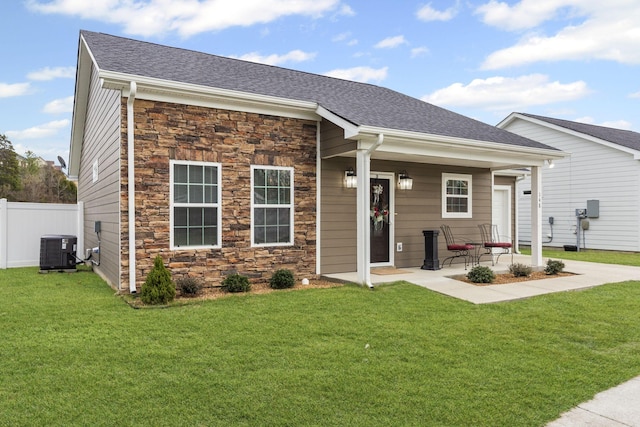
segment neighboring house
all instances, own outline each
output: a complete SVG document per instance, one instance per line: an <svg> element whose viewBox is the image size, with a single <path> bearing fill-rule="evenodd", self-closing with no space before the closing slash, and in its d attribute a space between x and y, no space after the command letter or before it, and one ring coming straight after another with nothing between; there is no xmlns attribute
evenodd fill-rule
<svg viewBox="0 0 640 427"><path fill-rule="evenodd" d="M87 248L101 245L98 272L116 289L134 291L140 287L159 253L175 277L194 276L216 285L229 273L235 272L266 281L277 268L289 268L299 278L339 272L357 272L360 282L370 284L371 265L422 266L425 254L423 231L448 223L457 233L479 239L478 224L492 221L493 188L514 188L514 176L494 177L496 171L527 167L538 175L545 160L563 158L562 151L381 87L102 34L82 30L80 37L69 168L69 175L78 177L78 198L85 206L85 240ZM346 188L346 172L353 169L356 188ZM401 173L408 174L414 182L411 190L406 189ZM534 247L533 264L541 265L541 248ZM440 255L447 251L440 236Z"/></svg>
<svg viewBox="0 0 640 427"><path fill-rule="evenodd" d="M569 153L569 157L553 162L553 168L545 168L542 186L543 241L545 245L561 247L565 245L583 248L630 251L640 251L640 133L629 131L521 113L512 113L497 126ZM530 217L528 213L530 180L525 178L518 186L521 209L519 213L520 239L524 241L530 240ZM587 210L586 214L580 211L576 217L576 209ZM551 216L554 224L549 224Z"/></svg>

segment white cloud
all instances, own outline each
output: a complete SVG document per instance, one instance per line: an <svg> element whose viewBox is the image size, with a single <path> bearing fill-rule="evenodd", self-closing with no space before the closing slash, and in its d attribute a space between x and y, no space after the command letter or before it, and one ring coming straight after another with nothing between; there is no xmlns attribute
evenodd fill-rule
<svg viewBox="0 0 640 427"><path fill-rule="evenodd" d="M555 17L561 8L574 5L579 2L575 0L523 0L513 5L502 2L491 0L491 1L477 8L475 12L477 14L482 15L482 21L488 25L507 30L519 30L533 28L550 19Z"/></svg>
<svg viewBox="0 0 640 427"><path fill-rule="evenodd" d="M609 127L618 129L627 130L632 130L633 127L631 123L625 120L621 119L619 120L602 122L601 126Z"/></svg>
<svg viewBox="0 0 640 427"><path fill-rule="evenodd" d="M29 92L30 88L30 83L22 83L8 84L0 82L0 98L12 97L19 96L23 95Z"/></svg>
<svg viewBox="0 0 640 427"><path fill-rule="evenodd" d="M299 50L294 50L282 55L275 54L267 55L261 55L257 52L252 52L234 58L270 65L278 65L289 62L302 62L310 60L316 57L316 53L310 53Z"/></svg>
<svg viewBox="0 0 640 427"><path fill-rule="evenodd" d="M331 39L333 43L334 42L345 42L349 46L353 46L357 44L358 44L358 40L354 38L351 38L351 32L345 32L335 36Z"/></svg>
<svg viewBox="0 0 640 427"><path fill-rule="evenodd" d="M54 100L46 104L43 109L43 112L50 114L54 114L67 113L72 112L73 108L74 96L70 96L68 97Z"/></svg>
<svg viewBox="0 0 640 427"><path fill-rule="evenodd" d="M344 4L342 5L341 6L339 12L341 15L348 16L354 16L356 15L355 11L348 5Z"/></svg>
<svg viewBox="0 0 640 427"><path fill-rule="evenodd" d="M628 96L631 98L640 98L640 91L634 93L632 93Z"/></svg>
<svg viewBox="0 0 640 427"><path fill-rule="evenodd" d="M448 21L452 19L457 15L458 11L458 2L456 2L456 5L445 10L441 11L432 8L430 3L420 8L416 13L418 19L426 22L433 21Z"/></svg>
<svg viewBox="0 0 640 427"><path fill-rule="evenodd" d="M573 121L580 123L589 124L595 124L595 120L593 117L589 116L585 116L574 119Z"/></svg>
<svg viewBox="0 0 640 427"><path fill-rule="evenodd" d="M174 32L186 38L203 32L217 31L236 26L250 26L255 24L271 22L284 16L301 15L316 18L327 12L334 11L344 15L354 14L350 7L339 4L341 0L301 0L295 1L267 0L119 0L98 1L56 0L45 2L38 0L27 0L27 7L34 11L47 14L61 14L116 24L123 26L125 33L142 36L157 36Z"/></svg>
<svg viewBox="0 0 640 427"><path fill-rule="evenodd" d="M597 123L593 117L589 116L585 116L573 120L576 122L601 126L608 127L618 129L627 130L631 130L633 126L631 123L623 119L611 121L606 121L601 123Z"/></svg>
<svg viewBox="0 0 640 427"><path fill-rule="evenodd" d="M441 106L455 106L479 108L495 111L507 110L512 111L525 107L537 105L545 105L554 103L579 99L587 95L589 91L585 82L579 81L564 84L557 81L550 81L547 75L533 74L515 78L503 77L493 77L485 79L475 79L467 85L456 83L427 95L422 98L426 102Z"/></svg>
<svg viewBox="0 0 640 427"><path fill-rule="evenodd" d="M8 131L5 133L8 138L18 140L47 138L55 135L60 130L69 126L71 120L65 119L63 120L53 121L37 126L23 130L17 131Z"/></svg>
<svg viewBox="0 0 640 427"><path fill-rule="evenodd" d="M395 36L386 38L377 43L374 47L377 48L394 48L407 43L403 35L398 35L400 36Z"/></svg>
<svg viewBox="0 0 640 427"><path fill-rule="evenodd" d="M56 67L52 68L48 67L43 68L43 69L32 72L27 75L27 78L31 80L41 81L45 81L52 80L58 78L75 78L75 67Z"/></svg>
<svg viewBox="0 0 640 427"><path fill-rule="evenodd" d="M324 74L327 76L343 79L361 82L365 83L370 82L380 82L387 78L388 67L386 67L375 69L368 67L355 67L348 69L338 69L330 71Z"/></svg>
<svg viewBox="0 0 640 427"><path fill-rule="evenodd" d="M640 10L636 2L625 0L610 0L606 2L599 0L524 0L512 6L493 0L477 9L478 13L483 15L483 21L490 25L509 30L517 30L534 28L553 18L556 23L565 20L567 25L552 35L545 35L542 29L526 35L514 45L491 53L482 64L482 69L497 69L545 61L587 60L596 59L631 64L640 64L640 30ZM568 8L568 13L561 16L561 12Z"/></svg>
<svg viewBox="0 0 640 427"><path fill-rule="evenodd" d="M349 38L351 37L351 32L344 32L334 36L331 40L334 42L339 42L344 41Z"/></svg>
<svg viewBox="0 0 640 427"><path fill-rule="evenodd" d="M413 58L425 55L426 54L430 51L429 50L427 47L421 46L423 47L412 48L411 51L411 57Z"/></svg>

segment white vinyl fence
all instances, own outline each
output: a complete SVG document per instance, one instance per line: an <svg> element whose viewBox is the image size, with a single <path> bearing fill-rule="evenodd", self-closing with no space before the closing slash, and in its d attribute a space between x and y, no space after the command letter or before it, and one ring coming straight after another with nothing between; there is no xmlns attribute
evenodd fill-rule
<svg viewBox="0 0 640 427"><path fill-rule="evenodd" d="M0 199L0 269L31 266L39 266L40 258L40 238L45 235L73 235L78 238L77 245L78 249L84 247L82 232L83 228L83 203L73 204L28 203L20 202L9 202L5 199Z"/></svg>

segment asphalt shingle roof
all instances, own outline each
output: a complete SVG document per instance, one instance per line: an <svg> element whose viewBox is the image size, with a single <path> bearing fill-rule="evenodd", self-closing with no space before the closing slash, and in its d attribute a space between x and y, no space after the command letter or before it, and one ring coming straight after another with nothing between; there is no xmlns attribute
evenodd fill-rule
<svg viewBox="0 0 640 427"><path fill-rule="evenodd" d="M532 118L552 124L577 132L581 133L629 148L640 151L640 133L632 131L588 124L565 120L552 118L530 114L520 113L521 115Z"/></svg>
<svg viewBox="0 0 640 427"><path fill-rule="evenodd" d="M183 49L93 32L80 31L98 65L102 70L191 84L316 103L357 126L368 126L438 135L519 146L554 150L554 148L383 87L340 79Z"/></svg>

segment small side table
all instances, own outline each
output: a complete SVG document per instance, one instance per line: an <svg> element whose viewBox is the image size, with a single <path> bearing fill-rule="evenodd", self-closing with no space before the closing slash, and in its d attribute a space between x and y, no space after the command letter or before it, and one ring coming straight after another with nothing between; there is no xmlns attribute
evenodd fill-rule
<svg viewBox="0 0 640 427"><path fill-rule="evenodd" d="M481 257L480 251L483 247L483 243L481 242L465 242L465 244L472 245L474 246L474 251L473 255L470 256L472 261L471 265L479 265L480 255Z"/></svg>

